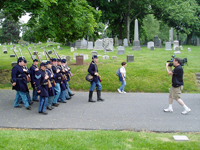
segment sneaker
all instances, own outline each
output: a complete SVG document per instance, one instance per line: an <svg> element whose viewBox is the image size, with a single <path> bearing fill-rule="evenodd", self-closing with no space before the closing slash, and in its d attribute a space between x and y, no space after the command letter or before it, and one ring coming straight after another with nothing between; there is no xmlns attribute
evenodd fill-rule
<svg viewBox="0 0 200 150"><path fill-rule="evenodd" d="M164 112L173 112L173 109L167 108L168 109L164 109Z"/></svg>
<svg viewBox="0 0 200 150"><path fill-rule="evenodd" d="M126 93L124 90L123 93Z"/></svg>
<svg viewBox="0 0 200 150"><path fill-rule="evenodd" d="M120 89L117 89L120 94L122 93Z"/></svg>
<svg viewBox="0 0 200 150"><path fill-rule="evenodd" d="M186 109L181 113L185 115L191 111L191 109L189 108L187 109Z"/></svg>

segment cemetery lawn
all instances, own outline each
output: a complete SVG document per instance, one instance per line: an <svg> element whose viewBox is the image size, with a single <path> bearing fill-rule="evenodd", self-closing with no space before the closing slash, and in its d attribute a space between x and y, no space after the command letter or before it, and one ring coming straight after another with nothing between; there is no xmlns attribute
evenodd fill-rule
<svg viewBox="0 0 200 150"><path fill-rule="evenodd" d="M121 62L126 60L126 55L134 55L134 62L128 62L126 68L127 74L125 91L130 92L142 92L159 93L163 93L167 92L171 85L171 76L167 75L165 65L166 61L171 59L171 57L174 53L174 51L166 51L164 47L162 48L156 48L153 52L145 47L140 47L143 49L140 51L131 51L132 46L130 46L125 48L125 55L117 55L116 46L114 52L107 52L106 54L110 56L109 60L103 60L101 56L99 56L98 68L101 76L102 82L101 82L104 92L117 92L117 90L121 84L116 74L116 70L121 66ZM74 76L71 79L69 83L72 90L81 91L88 91L90 87L90 83L85 80L85 76L88 74L87 70L89 65L91 61L91 50L83 49L84 50L79 49L75 52L71 52L69 46L61 46L64 50L59 50L56 48L57 53L61 56L62 55L68 55L72 57L70 62L68 62L68 66L71 67L72 72ZM182 53L175 56L182 58L187 57L188 61L188 65L184 66L184 93L200 93L200 87L198 82L196 79L195 73L200 73L200 46L183 45L183 51L180 52ZM11 62L16 61L16 58L10 58L10 54L14 54L12 50L10 50L11 45L7 45L8 54L4 54L1 51L0 58L0 88L11 89L10 80L11 68ZM90 60L85 60L83 66L77 66L75 60L73 60L73 53L84 54L88 54ZM22 53L28 61L28 67L32 66L32 62L28 50L28 46L22 47L20 46ZM45 47L48 43L44 43L41 45L37 45L37 52L42 52L44 51L38 47ZM97 50L98 55L104 55L106 53L102 50ZM116 56L119 58L117 60L113 60L111 56ZM46 48L46 51L52 50L52 46ZM188 47L190 47L192 51L188 52ZM53 44L53 47L57 47L58 44ZM32 51L33 53L33 44L31 44ZM57 57L54 55L50 54L51 57ZM43 56L43 60L46 60L45 56ZM20 56L20 52L16 53ZM3 45L0 47L3 48Z"/></svg>
<svg viewBox="0 0 200 150"><path fill-rule="evenodd" d="M99 149L103 150L114 149L138 149L159 150L172 150L172 149L176 150L200 149L200 137L199 133L150 133L144 132L122 131L82 131L60 130L22 130L0 129L0 149L10 150L13 149L46 149L50 150L61 149L75 149L79 150L92 149ZM189 141L177 141L173 140L173 135L186 135L189 139Z"/></svg>

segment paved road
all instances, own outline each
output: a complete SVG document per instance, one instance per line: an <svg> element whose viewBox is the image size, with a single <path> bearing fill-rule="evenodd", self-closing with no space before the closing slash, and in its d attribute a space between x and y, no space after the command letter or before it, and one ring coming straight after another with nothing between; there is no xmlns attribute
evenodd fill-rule
<svg viewBox="0 0 200 150"><path fill-rule="evenodd" d="M29 111L24 108L13 108L13 102L15 95L15 91L7 90L0 90L0 127L24 128L43 129L76 129L99 130L97 129L106 130L135 130L139 131L143 130L163 132L200 132L200 94L182 94L182 98L185 102L192 110L188 115L182 115L183 108L175 101L173 106L174 112L172 113L164 113L162 109L168 107L168 93L129 93L125 94L111 93L102 93L102 97L106 99L106 102L89 103L87 102L88 96L88 92L74 92L75 94L72 100L67 101L67 104L60 104L60 106L51 111L49 110L47 115L42 115L38 113L38 103L34 103L31 110ZM94 99L96 99L96 93L94 93Z"/></svg>

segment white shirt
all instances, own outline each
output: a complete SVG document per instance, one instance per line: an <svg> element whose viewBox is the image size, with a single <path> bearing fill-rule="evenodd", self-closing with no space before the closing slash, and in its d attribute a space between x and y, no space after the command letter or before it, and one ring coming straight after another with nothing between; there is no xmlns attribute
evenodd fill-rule
<svg viewBox="0 0 200 150"><path fill-rule="evenodd" d="M120 74L121 72L124 76L125 78L126 76L126 72L125 67L122 66L120 69Z"/></svg>

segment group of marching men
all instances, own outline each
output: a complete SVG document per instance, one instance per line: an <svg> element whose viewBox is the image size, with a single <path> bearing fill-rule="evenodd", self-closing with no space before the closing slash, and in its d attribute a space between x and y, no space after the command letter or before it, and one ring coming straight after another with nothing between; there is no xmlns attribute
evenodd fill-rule
<svg viewBox="0 0 200 150"><path fill-rule="evenodd" d="M71 91L68 83L72 74L69 67L66 64L66 59L57 59L53 58L45 63L44 62L40 63L40 68L38 68L38 60L36 59L33 60L33 63L29 70L27 67L27 61L24 59L20 57L18 60L17 65L13 67L12 72L12 78L11 80L13 88L14 89L16 90L16 96L14 102L14 107L16 108L20 108L22 107L18 104L24 103L24 105L29 111L31 108L30 104L31 106L34 102L33 101L39 102L39 110L38 112L45 115L47 114L46 109L52 110L54 107L58 107L59 106L58 102L64 103L68 103L64 100L69 100L74 95ZM29 91L27 84L30 80L31 84L31 85L33 89L32 101L30 96ZM38 99L38 94L40 97L39 101Z"/></svg>

